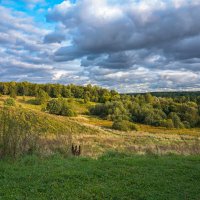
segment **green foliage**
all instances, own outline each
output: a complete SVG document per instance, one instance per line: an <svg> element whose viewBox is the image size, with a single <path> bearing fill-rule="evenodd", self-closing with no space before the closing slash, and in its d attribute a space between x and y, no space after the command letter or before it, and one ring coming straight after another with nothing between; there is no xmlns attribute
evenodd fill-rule
<svg viewBox="0 0 200 200"><path fill-rule="evenodd" d="M148 110L147 110L143 112L144 114L144 123L149 125L160 126L160 121L165 120L167 117L165 113L161 110L157 109L150 109Z"/></svg>
<svg viewBox="0 0 200 200"><path fill-rule="evenodd" d="M154 102L154 97L149 93L147 93L147 95L146 93L144 97L146 102L151 104L152 103Z"/></svg>
<svg viewBox="0 0 200 200"><path fill-rule="evenodd" d="M186 128L197 127L200 123L200 109L199 111L200 106L198 106L196 102L187 101L184 103L180 103L170 98L160 98L154 97L150 94L146 94L144 95L139 95L133 96L123 95L121 99L117 101L113 101L98 105L90 109L90 113L101 117L105 119L116 120L128 120L139 123L156 126L161 126L169 128Z"/></svg>
<svg viewBox="0 0 200 200"><path fill-rule="evenodd" d="M37 101L39 105L46 104L50 98L48 94L48 93L41 89L40 89L37 94L36 99L36 103Z"/></svg>
<svg viewBox="0 0 200 200"><path fill-rule="evenodd" d="M9 86L10 96L12 98L16 98L17 94L16 87L16 83L15 82L11 82Z"/></svg>
<svg viewBox="0 0 200 200"><path fill-rule="evenodd" d="M169 114L169 118L172 119L173 123L175 128L184 128L184 124L182 123L180 119L176 113L173 112Z"/></svg>
<svg viewBox="0 0 200 200"><path fill-rule="evenodd" d="M15 104L15 99L14 99L10 97L11 98L7 98L4 102L4 105L7 106L15 106L16 102Z"/></svg>
<svg viewBox="0 0 200 200"><path fill-rule="evenodd" d="M62 115L61 114L62 106L62 102L56 99L53 99L49 101L47 105L47 112L48 110L50 114Z"/></svg>
<svg viewBox="0 0 200 200"><path fill-rule="evenodd" d="M84 103L88 103L90 100L90 93L87 91L84 95Z"/></svg>
<svg viewBox="0 0 200 200"><path fill-rule="evenodd" d="M128 121L124 120L118 120L114 121L114 122L112 126L113 129L123 131L131 131L133 130L138 131L138 129L137 125Z"/></svg>
<svg viewBox="0 0 200 200"><path fill-rule="evenodd" d="M130 116L130 115L127 109L126 109L121 101L115 101L111 102L107 102L104 104L98 104L90 109L90 113L93 115L97 115L103 117L101 118L105 118L109 120L128 120Z"/></svg>
<svg viewBox="0 0 200 200"><path fill-rule="evenodd" d="M27 82L0 82L0 94L8 95L12 95L13 99L17 96L38 96L38 93L42 90L48 94L51 98L57 98L60 96L67 98L71 98L71 97L84 99L85 101L89 101L105 103L106 101L115 100L120 98L120 95L115 91L114 90L110 91L106 89L101 88L97 86L88 85L86 86L79 86L71 84L66 86L65 85L57 84L35 84Z"/></svg>
<svg viewBox="0 0 200 200"><path fill-rule="evenodd" d="M165 119L160 121L160 126L168 128L174 128L174 124L172 120L173 119Z"/></svg>
<svg viewBox="0 0 200 200"><path fill-rule="evenodd" d="M76 115L75 111L72 110L68 104L67 101L62 98L57 98L59 99L53 99L48 102L46 109L50 114L60 115L64 116L68 116L71 117L76 116Z"/></svg>
<svg viewBox="0 0 200 200"><path fill-rule="evenodd" d="M42 110L45 111L48 100L49 102L49 97L54 98L62 97L83 99L85 104L89 105L89 102L99 102L96 106L90 109L90 113L109 120L126 120L155 126L159 126L179 128L192 128L200 126L200 92L192 92L152 93L132 95L121 95L112 89L111 91L99 87L90 85L84 86L78 86L71 84L66 86L59 84L36 84L25 82L17 83L19 82L0 82L0 94L13 96L11 97L15 98L17 94L21 96L25 95L37 97L33 101L33 98L30 103L38 105L42 105ZM60 115L73 115L73 108L66 104L64 105L58 102L51 102L51 108L53 113Z"/></svg>

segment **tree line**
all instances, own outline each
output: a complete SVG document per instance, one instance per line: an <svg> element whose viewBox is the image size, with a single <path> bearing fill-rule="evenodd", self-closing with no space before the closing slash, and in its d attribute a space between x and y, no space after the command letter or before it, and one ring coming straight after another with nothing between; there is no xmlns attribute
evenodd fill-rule
<svg viewBox="0 0 200 200"><path fill-rule="evenodd" d="M141 94L133 96L134 95L122 95L119 101L109 101L103 104L99 104L91 108L90 111L91 114L96 115L102 118L112 120L115 122L129 121L139 123L156 126L171 128L189 128L198 127L200 124L200 100L199 102L200 97L199 96L193 101L188 100L190 99L185 99L184 102L180 101L177 101L177 99L162 97L156 97L148 93L149 94Z"/></svg>
<svg viewBox="0 0 200 200"><path fill-rule="evenodd" d="M13 99L17 96L37 96L39 92L43 91L47 93L51 98L57 98L60 96L66 98L80 98L84 99L85 102L89 101L96 102L104 103L104 102L113 100L114 99L119 98L119 94L116 91L112 90L110 91L106 89L96 86L89 85L85 86L81 86L70 84L71 85L51 84L38 84L27 82L0 82L0 94L5 95L10 95Z"/></svg>
<svg viewBox="0 0 200 200"><path fill-rule="evenodd" d="M109 90L96 86L89 85L85 86L79 86L71 84L70 85L52 84L38 84L26 82L0 82L0 94L9 95L13 98L17 96L35 96L34 103L42 105L43 110L52 114L70 116L76 116L76 113L72 109L64 98L79 98L84 99L85 104L89 101L96 102L98 103L90 108L90 114L98 116L102 118L114 121L114 127L125 129L136 129L138 128L127 122L132 122L164 127L171 128L191 128L200 126L200 96L198 92L194 96L194 93L189 93L185 96L179 94L171 97L167 95L163 97L159 96L163 93L155 96L149 93L145 94L128 95L120 94L113 90Z"/></svg>

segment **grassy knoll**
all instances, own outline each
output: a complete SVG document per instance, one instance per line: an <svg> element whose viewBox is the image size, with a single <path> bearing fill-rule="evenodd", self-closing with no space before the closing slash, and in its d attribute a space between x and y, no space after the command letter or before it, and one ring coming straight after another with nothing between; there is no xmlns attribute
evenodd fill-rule
<svg viewBox="0 0 200 200"><path fill-rule="evenodd" d="M17 199L41 199L75 199L113 199L162 200L166 199L181 200L200 200L200 157L188 156L177 156L173 155L159 157L161 156L145 155L146 156L114 154L115 153L98 158L97 160L88 158L71 158L65 159L59 156L56 156L43 159L36 157L25 157L19 161L0 160L0 199L16 200Z"/></svg>

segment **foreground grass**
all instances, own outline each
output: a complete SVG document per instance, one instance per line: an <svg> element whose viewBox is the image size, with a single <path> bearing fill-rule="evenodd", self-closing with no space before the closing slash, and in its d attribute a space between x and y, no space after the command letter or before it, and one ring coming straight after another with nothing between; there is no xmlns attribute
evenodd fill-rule
<svg viewBox="0 0 200 200"><path fill-rule="evenodd" d="M0 199L49 199L125 199L162 200L166 199L196 200L200 200L200 157L188 156L162 156L164 157L145 155L147 156L131 155L125 155L112 154L102 157L97 160L86 158L70 158L66 159L56 156L50 158L42 159L35 157L27 157L15 162L5 160L0 162Z"/></svg>

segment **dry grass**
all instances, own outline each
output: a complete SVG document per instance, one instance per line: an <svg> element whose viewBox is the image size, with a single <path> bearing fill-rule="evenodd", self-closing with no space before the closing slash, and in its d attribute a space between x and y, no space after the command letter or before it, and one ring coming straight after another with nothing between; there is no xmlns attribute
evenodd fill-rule
<svg viewBox="0 0 200 200"><path fill-rule="evenodd" d="M200 128L183 129L170 129L162 127L156 127L140 124L138 124L139 127L142 131L151 133L156 134L160 133L165 134L170 134L174 135L172 134L183 135L188 135L200 137Z"/></svg>
<svg viewBox="0 0 200 200"><path fill-rule="evenodd" d="M140 154L148 153L165 154L170 153L174 153L187 155L192 154L200 154L200 139L196 137L191 136L187 136L160 134L154 134L142 132L121 132L110 130L106 130L99 128L101 130L101 134L96 134L92 135L86 134L77 135L73 135L73 140L80 144L82 144L84 148L84 155L95 156L101 154L107 151L111 151L116 150L121 152L136 153L142 153Z"/></svg>
<svg viewBox="0 0 200 200"><path fill-rule="evenodd" d="M147 153L165 154L169 153L186 154L200 154L200 129L180 129L182 130L174 129L170 130L165 128L161 128L143 125L139 125L140 131L136 132L128 132L116 131L111 129L112 123L113 122L85 115L80 115L75 118L71 118L60 116L52 115L42 112L40 106L28 104L27 101L32 97L25 97L25 101L23 101L23 97L18 97L16 101L18 106L20 106L28 110L35 111L41 119L41 124L48 130L47 134L44 134L40 141L45 150L46 154L56 151L64 151L67 155L68 151L66 147L68 143L64 136L71 135L70 142L76 144L80 144L82 147L82 154L85 156L89 156L96 157L107 151L112 151L114 150L122 152L134 152L142 154ZM79 113L83 113L87 111L89 103L86 107L79 99L74 104ZM8 97L2 96L4 97L0 97L0 105L3 105L3 100Z"/></svg>

